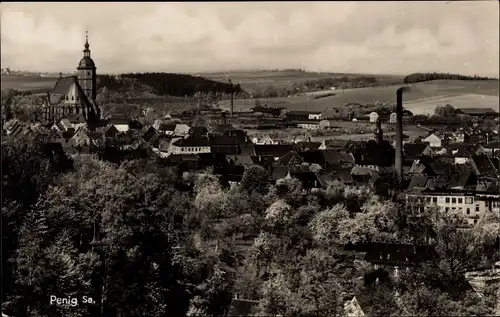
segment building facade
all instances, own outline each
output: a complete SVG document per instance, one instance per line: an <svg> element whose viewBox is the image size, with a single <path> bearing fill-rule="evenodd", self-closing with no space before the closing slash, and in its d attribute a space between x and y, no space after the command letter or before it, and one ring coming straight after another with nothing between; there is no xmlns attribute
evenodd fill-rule
<svg viewBox="0 0 500 317"><path fill-rule="evenodd" d="M429 193L409 194L408 193L407 198L412 198L426 205L426 207L437 206L440 211L447 213L455 213L462 214L467 220L469 225L473 225L477 223L480 217L491 212L498 214L500 213L500 195L496 194L476 192L464 193L459 192L451 193L427 192Z"/></svg>

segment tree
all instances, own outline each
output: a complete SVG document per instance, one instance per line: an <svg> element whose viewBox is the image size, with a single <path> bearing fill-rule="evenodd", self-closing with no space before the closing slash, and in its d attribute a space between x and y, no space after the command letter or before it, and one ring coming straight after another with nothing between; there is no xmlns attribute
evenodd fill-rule
<svg viewBox="0 0 500 317"><path fill-rule="evenodd" d="M247 192L252 192L254 191L260 194L265 194L268 190L269 175L268 171L264 168L260 166L252 166L245 170L240 183L241 188Z"/></svg>
<svg viewBox="0 0 500 317"><path fill-rule="evenodd" d="M457 113L455 108L451 105L449 104L447 104L443 106L437 106L435 109L435 115L445 117L456 117Z"/></svg>

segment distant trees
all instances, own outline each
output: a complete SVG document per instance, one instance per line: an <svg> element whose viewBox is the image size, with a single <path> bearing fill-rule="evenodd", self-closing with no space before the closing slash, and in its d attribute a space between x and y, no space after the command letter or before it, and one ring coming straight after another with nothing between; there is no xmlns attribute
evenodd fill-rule
<svg viewBox="0 0 500 317"><path fill-rule="evenodd" d="M231 88L236 95L244 92L239 84L230 85L230 84L207 79L202 77L193 76L185 74L161 73L156 73L128 73L117 76L111 75L97 75L101 86L105 86L111 90L121 90L125 88L124 84L128 79L140 85L150 87L153 93L160 96L165 96L165 95L182 97L185 96L193 96L200 91L206 94L213 93L231 94Z"/></svg>
<svg viewBox="0 0 500 317"><path fill-rule="evenodd" d="M311 92L330 89L332 87L338 87L344 89L378 86L381 84L375 76L362 76L352 77L344 76L342 77L327 77L309 80L302 82L294 82L293 84L283 87L281 87L270 85L263 89L258 89L252 93L252 98L262 98L285 97L302 93Z"/></svg>
<svg viewBox="0 0 500 317"><path fill-rule="evenodd" d="M428 81L435 80L494 80L498 78L485 77L477 76L478 75L473 76L469 76L457 74L447 73L440 73L434 72L432 73L414 73L407 76L403 79L403 83L408 84Z"/></svg>
<svg viewBox="0 0 500 317"><path fill-rule="evenodd" d="M456 110L452 105L448 104L444 105L445 106L440 105L435 108L435 115L447 117L452 117L457 115L457 111Z"/></svg>

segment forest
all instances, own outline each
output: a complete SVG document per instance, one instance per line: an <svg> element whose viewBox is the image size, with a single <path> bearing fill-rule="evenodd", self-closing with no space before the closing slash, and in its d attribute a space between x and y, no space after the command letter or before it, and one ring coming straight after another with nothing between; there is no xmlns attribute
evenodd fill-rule
<svg viewBox="0 0 500 317"><path fill-rule="evenodd" d="M414 73L407 76L403 79L403 83L409 84L428 81L435 80L498 80L498 78L483 77L475 75L476 76L470 76L457 74L447 73L440 73L434 72L432 73Z"/></svg>
<svg viewBox="0 0 500 317"><path fill-rule="evenodd" d="M178 96L176 97L193 96L199 92L205 93L222 94L229 94L232 89L235 94L239 94L243 92L239 84L229 85L231 84L210 80L205 78L184 74L164 73L157 72L153 73L132 73L122 74L117 76L113 75L98 75L99 87L106 87L111 90L120 91L129 87L131 83L136 85L140 85L148 87L152 90L151 92L159 96Z"/></svg>
<svg viewBox="0 0 500 317"><path fill-rule="evenodd" d="M400 316L403 311L416 316L459 315L468 316L491 315L494 297L491 293L479 298L467 285L464 275L467 270L490 267L498 258L498 218L494 215L485 215L474 229L467 231L456 229L462 220L459 215L442 214L432 208L422 211L418 202L394 197L382 183L374 187L345 187L334 181L325 189L306 191L299 180L292 178L271 182L267 169L256 166L247 169L239 185L231 187L212 175L187 173L162 161L150 158L127 161L119 165L99 160L90 154L70 157L46 143L22 143L15 140L2 140L3 199L2 310L6 315L19 317L34 316L220 316L225 314L234 294L258 301L255 313L259 315L306 316L344 316L343 299L354 294L368 316ZM362 245L374 241L422 244L430 243L438 254L429 264L404 271L396 278L362 260L356 260L344 252L346 244ZM50 296L79 298L80 304L75 307L48 305ZM242 251L238 242L243 237L252 237L249 248ZM95 304L82 304L83 295L94 299Z"/></svg>

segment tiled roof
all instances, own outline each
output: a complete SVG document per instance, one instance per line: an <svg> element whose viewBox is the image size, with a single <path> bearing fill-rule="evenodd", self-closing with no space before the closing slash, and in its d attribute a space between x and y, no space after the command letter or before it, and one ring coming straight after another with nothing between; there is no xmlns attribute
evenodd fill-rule
<svg viewBox="0 0 500 317"><path fill-rule="evenodd" d="M273 144L271 145L254 145L255 153L258 156L266 156L281 157L283 156L292 150L293 150L293 145L287 144Z"/></svg>
<svg viewBox="0 0 500 317"><path fill-rule="evenodd" d="M347 163L354 164L355 161L353 155L348 153L344 153L332 150L324 150L326 151L321 151L322 154L326 163L334 165L335 164L340 164Z"/></svg>
<svg viewBox="0 0 500 317"><path fill-rule="evenodd" d="M69 76L71 77L65 77L59 78L54 87L52 91L52 94L60 94L58 95L66 94L69 89L71 86L76 80L77 79L73 76Z"/></svg>
<svg viewBox="0 0 500 317"><path fill-rule="evenodd" d="M472 155L471 158L475 167L476 167L478 174L484 176L494 176L498 173L499 169L499 163L497 158L491 158L485 155Z"/></svg>
<svg viewBox="0 0 500 317"><path fill-rule="evenodd" d="M408 143L406 144L404 144L403 149L404 155L407 156L416 157L421 155L428 146L428 144Z"/></svg>

